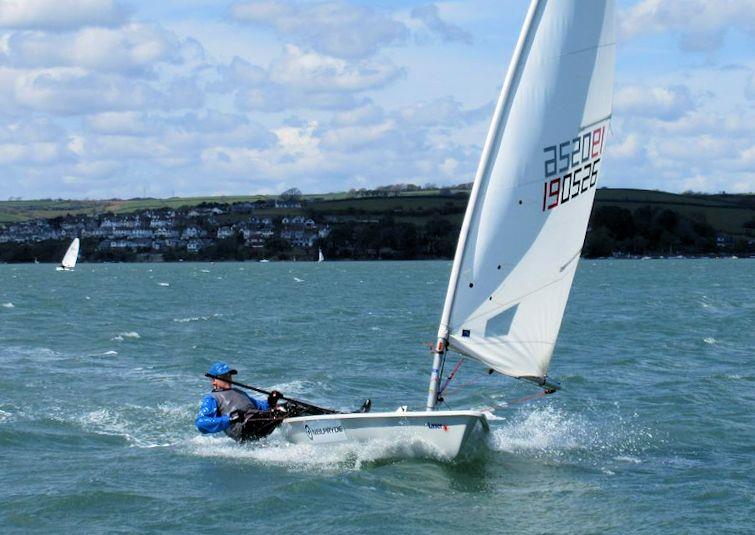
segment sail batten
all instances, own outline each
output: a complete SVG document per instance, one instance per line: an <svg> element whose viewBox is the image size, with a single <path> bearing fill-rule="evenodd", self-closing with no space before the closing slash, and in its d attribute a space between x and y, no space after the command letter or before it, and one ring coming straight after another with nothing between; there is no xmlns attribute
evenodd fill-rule
<svg viewBox="0 0 755 535"><path fill-rule="evenodd" d="M438 334L449 348L476 359L498 372L516 377L545 377L555 345L585 235L600 170L611 111L615 47L613 26L614 0L532 0L496 109L478 168L458 244Z"/></svg>

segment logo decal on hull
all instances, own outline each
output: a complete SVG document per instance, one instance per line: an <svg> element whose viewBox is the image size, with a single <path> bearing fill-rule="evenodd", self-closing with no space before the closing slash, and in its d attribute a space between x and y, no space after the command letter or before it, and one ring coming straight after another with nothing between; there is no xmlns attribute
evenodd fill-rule
<svg viewBox="0 0 755 535"><path fill-rule="evenodd" d="M307 423L304 428L307 435L310 440L314 440L314 436L330 435L338 433L343 433L343 429L342 425L337 425L325 427L318 428L310 427Z"/></svg>
<svg viewBox="0 0 755 535"><path fill-rule="evenodd" d="M426 426L430 429L441 429L444 431L448 431L449 429L447 424L427 422Z"/></svg>

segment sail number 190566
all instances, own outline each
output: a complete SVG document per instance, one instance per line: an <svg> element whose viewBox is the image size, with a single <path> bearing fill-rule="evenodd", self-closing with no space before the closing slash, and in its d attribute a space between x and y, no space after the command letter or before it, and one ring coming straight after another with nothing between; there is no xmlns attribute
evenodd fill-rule
<svg viewBox="0 0 755 535"><path fill-rule="evenodd" d="M586 132L570 140L544 148L545 158L544 162L545 174L544 192L542 207L543 211L550 210L565 203L590 189L595 187L597 182L600 159L604 145L605 125L590 131Z"/></svg>

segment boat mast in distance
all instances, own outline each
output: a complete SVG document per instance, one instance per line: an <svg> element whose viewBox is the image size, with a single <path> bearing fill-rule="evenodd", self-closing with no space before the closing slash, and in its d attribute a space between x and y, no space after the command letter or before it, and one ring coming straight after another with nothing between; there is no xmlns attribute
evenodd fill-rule
<svg viewBox="0 0 755 535"><path fill-rule="evenodd" d="M599 175L611 111L615 55L614 0L532 0L499 97L473 185L456 252L439 329L427 408L435 408L441 363L447 348L476 359L499 373L536 382L550 391L559 387L546 376L584 240Z"/></svg>

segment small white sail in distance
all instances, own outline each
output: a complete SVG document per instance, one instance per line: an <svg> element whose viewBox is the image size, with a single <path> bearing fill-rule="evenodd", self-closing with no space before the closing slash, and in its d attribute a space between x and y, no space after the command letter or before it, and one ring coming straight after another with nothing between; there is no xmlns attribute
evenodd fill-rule
<svg viewBox="0 0 755 535"><path fill-rule="evenodd" d="M324 262L325 259L321 248L319 248L318 251L318 263L323 262Z"/></svg>
<svg viewBox="0 0 755 535"><path fill-rule="evenodd" d="M613 0L533 0L500 95L480 162L461 231L438 334L440 350L447 347L478 360L502 374L543 380L546 376L586 232L611 113L615 49Z"/></svg>
<svg viewBox="0 0 755 535"><path fill-rule="evenodd" d="M75 238L70 245L65 254L61 262L61 267L68 269L73 269L76 264L79 252L80 244L79 238Z"/></svg>

